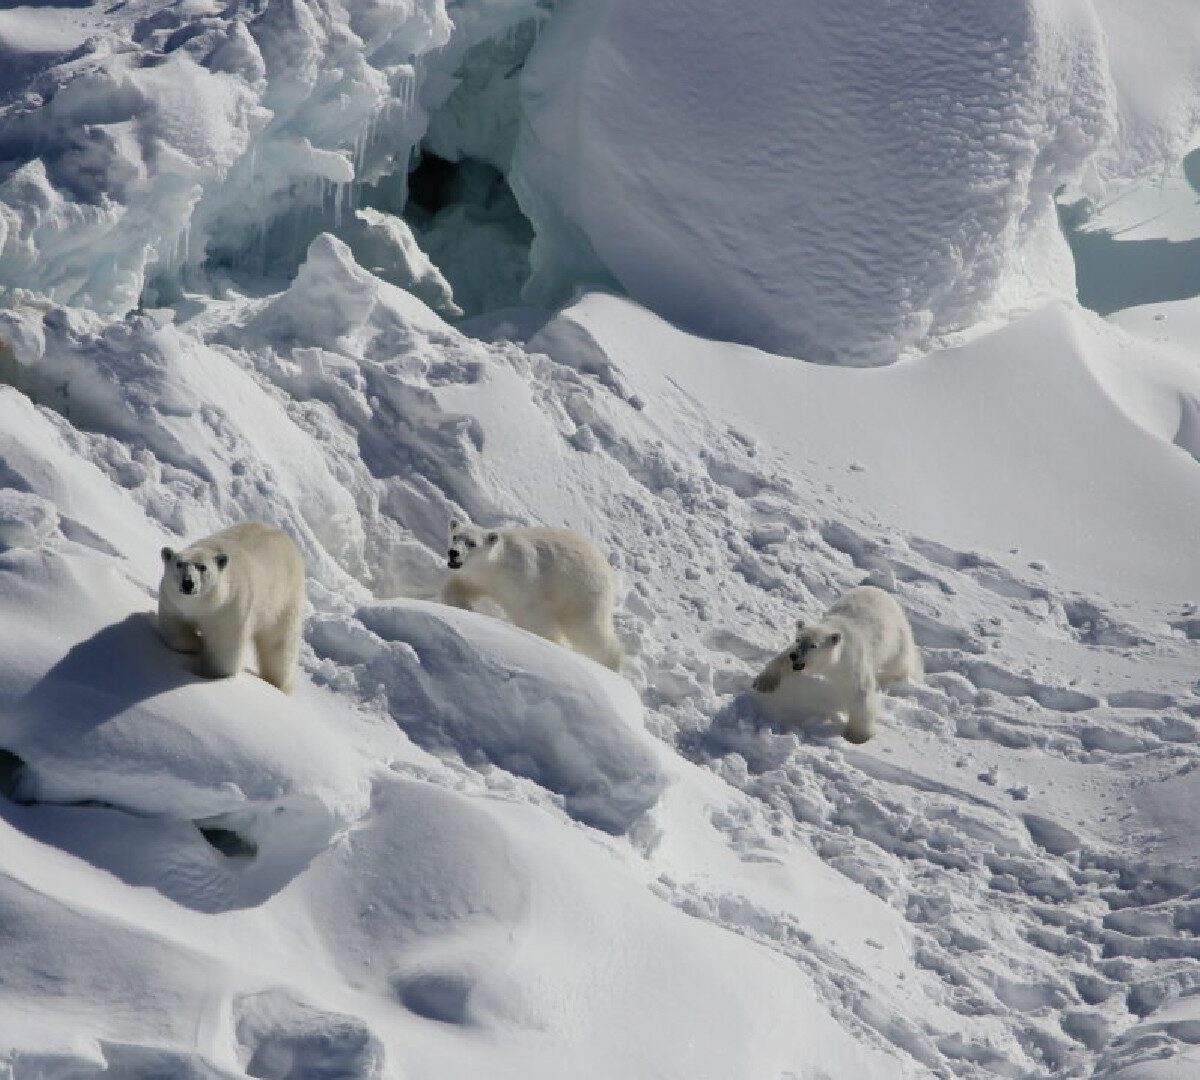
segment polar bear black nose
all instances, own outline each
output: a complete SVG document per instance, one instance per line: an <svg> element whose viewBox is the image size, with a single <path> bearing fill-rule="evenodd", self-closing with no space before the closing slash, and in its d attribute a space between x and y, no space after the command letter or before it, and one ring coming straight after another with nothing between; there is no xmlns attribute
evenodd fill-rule
<svg viewBox="0 0 1200 1080"><path fill-rule="evenodd" d="M181 584L181 591L187 594L191 594L195 588L195 582L190 578L184 578Z"/></svg>

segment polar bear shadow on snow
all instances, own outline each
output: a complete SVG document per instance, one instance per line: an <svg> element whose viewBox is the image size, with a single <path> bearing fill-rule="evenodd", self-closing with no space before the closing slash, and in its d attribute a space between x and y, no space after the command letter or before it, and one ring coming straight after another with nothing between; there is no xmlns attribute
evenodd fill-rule
<svg viewBox="0 0 1200 1080"><path fill-rule="evenodd" d="M68 728L80 736L119 714L157 696L186 685L189 674L178 667L157 662L156 655L162 648L151 612L137 612L104 627L72 646L18 703L17 714L53 723L60 730Z"/></svg>
<svg viewBox="0 0 1200 1080"><path fill-rule="evenodd" d="M448 553L449 575L441 597L446 604L470 610L481 610L489 600L515 625L556 643L565 645L613 670L619 670L623 654L612 623L615 594L615 576L605 557L585 537L567 530L547 528L484 528L459 519L449 524Z"/></svg>
<svg viewBox="0 0 1200 1080"><path fill-rule="evenodd" d="M781 725L793 724L800 718L845 714L848 720L842 733L849 742L862 743L874 736L881 705L879 687L905 681L917 682L923 680L923 665L908 620L894 596L874 586L859 586L842 595L816 624L798 620L794 642L766 664L753 683L758 705L768 718Z"/></svg>
<svg viewBox="0 0 1200 1080"><path fill-rule="evenodd" d="M199 654L199 674L216 678L235 676L246 667L246 653L251 645L256 653L260 677L289 694L294 686L303 623L305 567L296 543L282 530L257 522L244 522L197 541L177 552L167 546L162 549L163 573L159 595L158 630L167 645L180 653Z"/></svg>

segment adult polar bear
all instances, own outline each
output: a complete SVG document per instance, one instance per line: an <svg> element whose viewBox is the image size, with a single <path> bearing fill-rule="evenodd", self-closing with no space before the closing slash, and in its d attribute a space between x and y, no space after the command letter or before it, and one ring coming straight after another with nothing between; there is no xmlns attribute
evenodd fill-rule
<svg viewBox="0 0 1200 1080"><path fill-rule="evenodd" d="M894 597L875 586L862 586L849 590L832 605L816 625L798 621L795 642L769 662L753 683L755 691L774 693L787 675L802 673L801 679L791 680L789 703L801 710L827 711L831 704L834 711L846 713L848 720L843 737L854 743L863 743L873 736L879 711L879 686L905 680L920 681L924 668L906 616ZM820 686L813 686L815 680L806 676L819 676Z"/></svg>
<svg viewBox="0 0 1200 1080"><path fill-rule="evenodd" d="M254 643L260 677L289 694L294 684L304 611L305 563L295 543L285 532L263 523L247 522L224 529L177 552L167 546L162 549L163 573L159 595L158 627L167 645L181 653L201 653L201 673L213 677L231 677L244 669L247 644Z"/></svg>
<svg viewBox="0 0 1200 1080"><path fill-rule="evenodd" d="M487 529L454 519L449 526L448 563L450 575L443 591L444 602L471 610L475 601L486 597L494 601L515 625L558 643L564 643L613 670L619 670L623 652L612 628L615 587L614 574L606 559L586 538L568 530L520 527Z"/></svg>

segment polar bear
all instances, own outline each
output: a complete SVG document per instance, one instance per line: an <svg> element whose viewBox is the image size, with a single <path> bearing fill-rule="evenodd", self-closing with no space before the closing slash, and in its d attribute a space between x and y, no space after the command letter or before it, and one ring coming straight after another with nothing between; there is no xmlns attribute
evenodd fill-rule
<svg viewBox="0 0 1200 1080"><path fill-rule="evenodd" d="M259 522L247 522L227 528L176 552L169 547L162 548L163 574L159 594L158 628L166 644L177 651L201 654L201 673L211 677L234 676L244 668L247 643L254 642L260 677L289 694L294 684L303 618L305 570L303 559L294 541L279 529Z"/></svg>
<svg viewBox="0 0 1200 1080"><path fill-rule="evenodd" d="M605 557L583 536L567 530L544 528L482 528L460 520L449 522L448 565L450 573L443 592L444 602L470 610L479 599L490 598L515 625L558 643L564 643L613 670L619 670L623 652L612 628L615 587L614 574Z"/></svg>
<svg viewBox="0 0 1200 1080"><path fill-rule="evenodd" d="M786 675L804 673L789 689L799 709L812 704L812 712L843 711L849 720L842 734L852 743L863 743L874 735L879 708L879 686L904 680L921 681L924 668L908 621L898 602L888 593L872 585L850 589L831 606L820 621L812 625L798 620L795 642L769 662L753 683L754 689L764 694L776 691Z"/></svg>

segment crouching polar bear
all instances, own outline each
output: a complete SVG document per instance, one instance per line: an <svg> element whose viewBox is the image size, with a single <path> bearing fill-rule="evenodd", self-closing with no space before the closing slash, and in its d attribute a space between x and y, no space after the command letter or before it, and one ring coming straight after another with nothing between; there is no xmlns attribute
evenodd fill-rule
<svg viewBox="0 0 1200 1080"><path fill-rule="evenodd" d="M237 675L244 668L247 645L254 643L260 676L287 694L293 689L303 620L305 570L301 554L289 535L274 527L255 522L247 522L222 530L177 552L166 546L161 551L164 567L159 595L158 628L167 645L180 652L201 654L201 673L213 678Z"/></svg>
<svg viewBox="0 0 1200 1080"><path fill-rule="evenodd" d="M614 573L603 555L586 538L567 530L522 527L487 529L454 519L449 526L448 563L450 574L442 594L444 602L470 610L478 599L490 598L515 625L553 641L563 643L615 671L619 669L623 653L612 627L615 588Z"/></svg>
<svg viewBox="0 0 1200 1080"><path fill-rule="evenodd" d="M789 678L789 701L801 711L846 713L848 721L843 733L848 741L861 744L873 736L879 711L879 686L904 680L919 681L924 677L921 659L908 621L898 602L888 593L874 586L862 586L849 590L831 606L820 621L812 625L798 620L795 642L769 662L753 683L754 689L765 694L778 690L784 678L799 672L799 678Z"/></svg>

